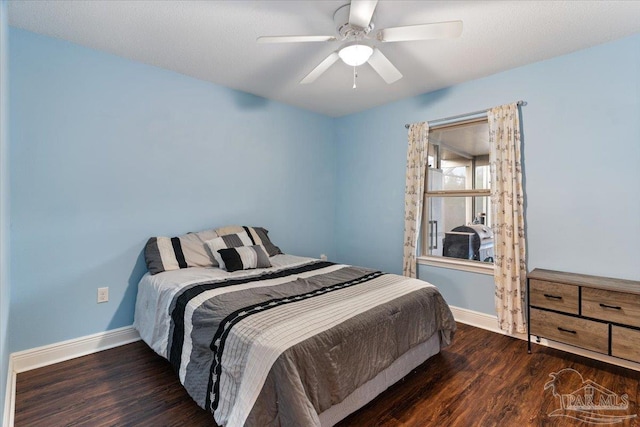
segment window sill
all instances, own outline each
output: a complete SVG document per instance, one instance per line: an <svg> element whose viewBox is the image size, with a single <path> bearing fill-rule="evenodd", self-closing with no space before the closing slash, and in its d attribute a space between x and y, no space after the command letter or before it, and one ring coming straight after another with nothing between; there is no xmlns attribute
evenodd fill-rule
<svg viewBox="0 0 640 427"><path fill-rule="evenodd" d="M469 261L453 258L426 256L421 256L417 258L418 264L451 269L469 272L489 275L494 276L494 264L484 263L473 261Z"/></svg>

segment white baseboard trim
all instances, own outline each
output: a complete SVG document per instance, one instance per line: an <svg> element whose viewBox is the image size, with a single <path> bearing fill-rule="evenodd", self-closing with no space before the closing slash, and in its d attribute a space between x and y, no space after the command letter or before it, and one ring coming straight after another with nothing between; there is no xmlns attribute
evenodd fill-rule
<svg viewBox="0 0 640 427"><path fill-rule="evenodd" d="M456 321L476 327L494 332L503 334L504 332L498 328L498 324L497 317L488 314L453 306L449 306L452 312Z"/></svg>
<svg viewBox="0 0 640 427"><path fill-rule="evenodd" d="M13 368L15 373L19 373L94 353L140 340L138 332L132 326L128 326L48 345L13 353L10 356L13 362Z"/></svg>
<svg viewBox="0 0 640 427"><path fill-rule="evenodd" d="M9 361L2 427L13 427L15 407L16 375L19 373L65 361L141 340L139 334L132 326L129 326L77 338L10 354Z"/></svg>
<svg viewBox="0 0 640 427"><path fill-rule="evenodd" d="M13 427L14 423L15 402L16 380L16 375L13 369L13 364L11 358L9 358L8 365L8 371L5 396L2 424L3 427Z"/></svg>
<svg viewBox="0 0 640 427"><path fill-rule="evenodd" d="M493 332L524 340L527 341L527 334L522 334L518 333L512 334L508 334L500 329L499 330L497 316L479 312L463 308L451 306L450 307L456 321ZM542 338L539 343L532 335L532 344L541 345L570 353L586 357L633 370L640 371L640 363L633 362L565 344L559 342L551 341Z"/></svg>

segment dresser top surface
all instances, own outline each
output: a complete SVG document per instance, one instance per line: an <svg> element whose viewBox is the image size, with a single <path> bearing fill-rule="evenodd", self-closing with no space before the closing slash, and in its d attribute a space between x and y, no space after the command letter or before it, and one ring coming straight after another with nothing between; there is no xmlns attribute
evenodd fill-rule
<svg viewBox="0 0 640 427"><path fill-rule="evenodd" d="M604 277L556 271L536 268L528 274L527 278L532 279L548 281L600 289L630 293L636 294L640 294L640 281Z"/></svg>

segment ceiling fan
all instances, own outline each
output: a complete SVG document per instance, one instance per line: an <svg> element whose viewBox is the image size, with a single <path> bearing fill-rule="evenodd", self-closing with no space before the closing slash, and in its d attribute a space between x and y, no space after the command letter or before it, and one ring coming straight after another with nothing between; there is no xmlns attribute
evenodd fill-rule
<svg viewBox="0 0 640 427"><path fill-rule="evenodd" d="M380 29L373 34L374 24L372 20L378 0L352 0L350 4L342 5L334 14L334 22L336 26L337 36L326 35L308 36L285 35L275 36L264 36L256 38L258 43L330 42L339 41L344 43L339 49L334 51L301 80L299 84L308 84L313 82L333 65L338 59L342 59L346 64L354 67L354 89L357 75L356 68L367 62L389 85L403 77L400 72L374 44L378 42L392 42L426 40L459 37L462 32L462 21L453 21L421 24Z"/></svg>

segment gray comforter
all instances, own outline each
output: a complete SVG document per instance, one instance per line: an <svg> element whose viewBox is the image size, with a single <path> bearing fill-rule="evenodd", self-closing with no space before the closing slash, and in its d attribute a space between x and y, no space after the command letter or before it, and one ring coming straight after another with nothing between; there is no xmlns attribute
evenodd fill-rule
<svg viewBox="0 0 640 427"><path fill-rule="evenodd" d="M447 304L434 286L422 281L360 268L319 261L314 261L304 265L243 278L213 281L187 286L174 296L171 307L172 318L168 350L169 359L188 392L200 406L212 412L218 424L232 426L319 426L318 414L341 401L358 387L374 377L409 349L427 340L435 333L439 333L442 347L449 344L455 330L455 322Z"/></svg>

